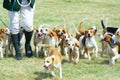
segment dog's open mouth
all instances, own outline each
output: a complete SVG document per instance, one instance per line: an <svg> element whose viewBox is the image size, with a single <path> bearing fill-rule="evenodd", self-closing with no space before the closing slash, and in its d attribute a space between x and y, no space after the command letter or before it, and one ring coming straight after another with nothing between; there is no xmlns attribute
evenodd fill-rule
<svg viewBox="0 0 120 80"><path fill-rule="evenodd" d="M88 35L87 38L89 39L93 36Z"/></svg>
<svg viewBox="0 0 120 80"><path fill-rule="evenodd" d="M38 34L38 38L43 39L43 35L42 34Z"/></svg>
<svg viewBox="0 0 120 80"><path fill-rule="evenodd" d="M50 64L49 66L44 66L44 67L46 71L50 70L50 66L51 68Z"/></svg>
<svg viewBox="0 0 120 80"><path fill-rule="evenodd" d="M58 37L61 38L63 34L59 34Z"/></svg>
<svg viewBox="0 0 120 80"><path fill-rule="evenodd" d="M70 53L72 53L72 49L69 49Z"/></svg>

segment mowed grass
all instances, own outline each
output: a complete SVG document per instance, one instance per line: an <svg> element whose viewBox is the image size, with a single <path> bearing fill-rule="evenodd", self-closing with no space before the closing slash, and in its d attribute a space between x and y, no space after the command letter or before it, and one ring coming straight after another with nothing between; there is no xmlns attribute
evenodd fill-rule
<svg viewBox="0 0 120 80"><path fill-rule="evenodd" d="M37 28L39 24L47 23L48 24L52 25L52 28L56 26L54 25L60 24L64 24L64 19L67 30L73 34L75 34L75 31L72 25L72 23L75 24L76 28L78 27L80 21L84 18L89 18L83 24L83 28L85 29L90 27L91 26L95 25L97 27L99 34L102 30L102 26L101 28L100 20L105 17L106 18L108 18L108 25L110 26L119 27L120 25L120 10L119 6L120 4L119 0L36 0L36 5L34 21L34 26ZM116 64L114 66L110 67L108 64L108 58L105 57L103 58L99 56L97 59L96 59L93 54L92 59L92 61L88 61L88 59L81 58L78 64L69 63L63 55L63 59L62 65L63 73L63 79L61 80L120 80L120 74L119 76L120 70L120 60L117 60ZM35 58L37 57L30 58L26 58L23 53L23 60L19 61L16 60L12 57L7 57L1 60L0 61L0 80L55 80L60 78L53 77L49 74L44 74L44 70L43 66L44 62L44 58ZM9 21L8 14L6 10L2 8L2 0L0 2L1 6L0 7L0 18L2 18L5 22L8 26L9 25ZM96 39L99 47L99 53L100 55L101 48L99 40L100 40L98 36ZM55 70L55 71L58 77L59 73L58 70ZM0 23L0 27L4 27L2 23ZM32 45L33 50L34 50L34 46Z"/></svg>

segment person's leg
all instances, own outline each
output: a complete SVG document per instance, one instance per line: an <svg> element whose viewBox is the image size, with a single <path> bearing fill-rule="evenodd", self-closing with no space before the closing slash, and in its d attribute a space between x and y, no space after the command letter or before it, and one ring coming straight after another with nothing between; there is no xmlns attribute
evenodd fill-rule
<svg viewBox="0 0 120 80"><path fill-rule="evenodd" d="M27 7L23 7L21 8L22 18L22 23L24 24L22 24L24 28L25 38L26 39L25 48L26 56L28 57L32 57L33 56L32 49L30 43L32 37L33 31L33 20L34 10L29 6Z"/></svg>
<svg viewBox="0 0 120 80"><path fill-rule="evenodd" d="M17 60L21 60L22 58L22 57L20 49L20 40L19 27L19 12L13 12L9 11L8 14L9 14L10 24L10 28L12 41L13 45L15 49L15 54L16 52L15 56Z"/></svg>

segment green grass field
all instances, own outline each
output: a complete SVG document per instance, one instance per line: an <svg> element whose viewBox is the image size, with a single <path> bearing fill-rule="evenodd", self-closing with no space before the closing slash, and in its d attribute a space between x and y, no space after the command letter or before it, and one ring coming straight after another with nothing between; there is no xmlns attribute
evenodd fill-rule
<svg viewBox="0 0 120 80"><path fill-rule="evenodd" d="M75 34L74 28L72 27L71 23L74 23L77 28L78 26L80 21L84 18L89 18L83 24L83 28L87 28L94 25L97 27L99 34L102 30L102 26L101 28L100 20L103 18L108 18L108 25L111 26L119 27L120 25L120 7L119 9L120 4L119 0L36 0L36 6L34 20L34 26L37 27L38 27L39 24L46 23L51 24L53 28L54 26L58 24L64 24L63 18L64 19L65 19L66 28L73 34ZM114 66L110 67L108 64L108 58L103 58L99 56L97 59L93 56L92 59L93 60L89 62L88 59L83 59L85 58L80 59L79 63L75 65L76 64L70 63L68 62L64 56L63 58L62 68L63 70L63 79L61 80L120 80L120 60L118 60ZM19 61L16 60L12 57L7 57L1 60L0 61L0 80L59 80L59 78L53 77L50 75L49 74L45 75L44 72L43 63L44 65L44 59L42 58L35 58L37 57L30 58L26 58L23 53L23 60ZM0 18L2 18L5 22L8 26L9 24L9 20L7 11L2 7L2 1L4 0L0 0ZM101 51L100 42L99 44L99 39L98 37L96 38L99 46L99 51ZM0 22L0 27L4 27L5 26L1 23ZM58 71L56 70L57 75L58 75ZM34 51L34 46L32 46L33 48Z"/></svg>

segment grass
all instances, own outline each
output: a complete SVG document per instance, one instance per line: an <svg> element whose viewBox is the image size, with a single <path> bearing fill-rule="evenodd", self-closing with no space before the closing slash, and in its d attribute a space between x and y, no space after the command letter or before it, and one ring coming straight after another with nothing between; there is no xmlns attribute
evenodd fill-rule
<svg viewBox="0 0 120 80"><path fill-rule="evenodd" d="M64 23L63 19L65 19L66 28L73 34L75 34L75 32L72 26L71 27L71 23L74 23L77 28L78 26L80 21L84 18L89 18L83 24L83 28L87 28L94 25L97 27L99 33L100 31L101 33L102 29L100 22L101 18L106 17L108 18L108 25L111 26L119 27L120 25L120 14L119 16L120 11L119 4L120 6L119 0L36 0L36 6L34 20L34 26L37 27L39 26L37 25L44 23L48 23L52 25L53 28L56 24L62 24ZM110 67L109 68L108 62L108 58L102 58L100 57L96 59L93 55L93 60L89 62L87 59L82 58L77 65L68 62L64 56L63 57L63 61L62 65L63 73L63 80L109 80L119 80L120 78L119 74L120 72L120 60L118 60L114 66ZM1 60L0 61L0 80L55 80L59 78L52 77L49 74L45 75L43 66L44 60L43 58L34 58L36 57L31 58L27 58L24 56L23 55L23 60L19 61L16 60L12 57L8 57ZM1 6L0 7L0 18L2 18L5 22L8 26L9 25L9 21L8 14L6 10L2 8L2 0L0 2ZM96 38L99 46L99 50L101 50L100 43L99 44L99 39L98 37ZM4 27L2 23L0 23L0 27ZM58 76L58 72L56 69L57 74ZM34 45L33 48L34 50Z"/></svg>

